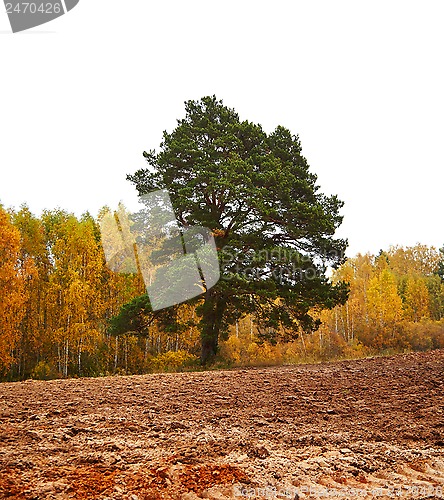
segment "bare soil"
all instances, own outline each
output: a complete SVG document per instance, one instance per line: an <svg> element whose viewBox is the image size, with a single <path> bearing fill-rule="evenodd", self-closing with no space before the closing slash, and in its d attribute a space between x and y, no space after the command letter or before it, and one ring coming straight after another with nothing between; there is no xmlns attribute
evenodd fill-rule
<svg viewBox="0 0 444 500"><path fill-rule="evenodd" d="M363 498L441 498L444 485L444 351L323 364L226 371L23 382L0 384L0 498L23 499L163 499L292 498Z"/></svg>

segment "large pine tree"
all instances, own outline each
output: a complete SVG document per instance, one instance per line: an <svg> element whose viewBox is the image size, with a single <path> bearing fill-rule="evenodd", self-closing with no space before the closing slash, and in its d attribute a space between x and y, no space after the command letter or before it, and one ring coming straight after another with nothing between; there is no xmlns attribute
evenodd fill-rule
<svg viewBox="0 0 444 500"><path fill-rule="evenodd" d="M342 283L333 285L325 275L327 266L337 267L343 260L346 241L333 237L342 220L339 212L343 204L336 196L327 196L319 192L317 178L302 155L299 138L280 125L269 135L259 125L240 120L237 113L212 96L186 102L186 115L171 133L165 132L158 152L153 150L143 153L149 166L127 177L135 185L140 195L159 189L168 189L179 223L183 227L197 225L210 228L215 238L221 266L221 278L217 285L207 291L198 299L202 347L201 358L203 363L211 362L217 352L219 336L242 315L251 313L267 332L286 332L296 336L298 330L310 331L318 326L309 313L316 308L331 308L347 299L347 287Z"/></svg>

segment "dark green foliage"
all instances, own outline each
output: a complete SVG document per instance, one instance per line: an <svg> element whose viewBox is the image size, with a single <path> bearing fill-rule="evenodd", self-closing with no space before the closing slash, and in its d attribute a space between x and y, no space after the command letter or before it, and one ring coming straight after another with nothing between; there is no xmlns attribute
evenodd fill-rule
<svg viewBox="0 0 444 500"><path fill-rule="evenodd" d="M164 332L171 333L183 332L186 328L191 326L191 322L183 322L178 319L178 307L176 306L153 312L148 295L146 294L135 298L128 303L121 307L119 314L109 320L109 327L108 331L113 335L118 335L126 333L134 333L144 336L148 336L150 327L155 321Z"/></svg>
<svg viewBox="0 0 444 500"><path fill-rule="evenodd" d="M118 315L110 319L110 333L116 335L124 333L132 332L143 335L146 335L149 327L152 323L154 319L154 314L151 310L149 299L147 294L137 297L122 307Z"/></svg>

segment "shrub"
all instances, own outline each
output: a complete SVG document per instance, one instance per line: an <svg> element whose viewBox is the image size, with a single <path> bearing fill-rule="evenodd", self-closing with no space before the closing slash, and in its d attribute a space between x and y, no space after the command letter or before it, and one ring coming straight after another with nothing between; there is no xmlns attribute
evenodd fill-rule
<svg viewBox="0 0 444 500"><path fill-rule="evenodd" d="M39 361L32 371L31 376L33 379L42 380L49 380L57 378L58 374L56 370L53 366L48 363L44 361Z"/></svg>
<svg viewBox="0 0 444 500"><path fill-rule="evenodd" d="M170 351L158 355L150 359L147 363L147 368L151 371L159 371L174 372L183 370L198 365L199 359L197 356L190 354L182 350L177 351Z"/></svg>

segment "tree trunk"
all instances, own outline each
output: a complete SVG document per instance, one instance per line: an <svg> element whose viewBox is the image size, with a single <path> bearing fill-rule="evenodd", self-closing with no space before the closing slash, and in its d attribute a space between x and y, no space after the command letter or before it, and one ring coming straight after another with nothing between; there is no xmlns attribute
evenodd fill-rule
<svg viewBox="0 0 444 500"><path fill-rule="evenodd" d="M68 376L68 372L69 354L69 341L70 340L66 339L65 350L64 369L64 376L66 377Z"/></svg>
<svg viewBox="0 0 444 500"><path fill-rule="evenodd" d="M114 371L118 370L117 369L118 357L118 337L116 334L115 341L115 348L114 365Z"/></svg>
<svg viewBox="0 0 444 500"><path fill-rule="evenodd" d="M60 343L59 341L57 346L58 352L58 371L61 375L62 372L61 361L61 354Z"/></svg>
<svg viewBox="0 0 444 500"><path fill-rule="evenodd" d="M81 337L79 341L78 356L78 372L80 376L81 374L81 363L82 345L82 339Z"/></svg>
<svg viewBox="0 0 444 500"><path fill-rule="evenodd" d="M203 306L203 311L201 323L201 365L208 365L212 363L217 355L218 349L219 334L225 309L225 302L216 296L212 295L211 290L208 290L205 295L205 302Z"/></svg>

